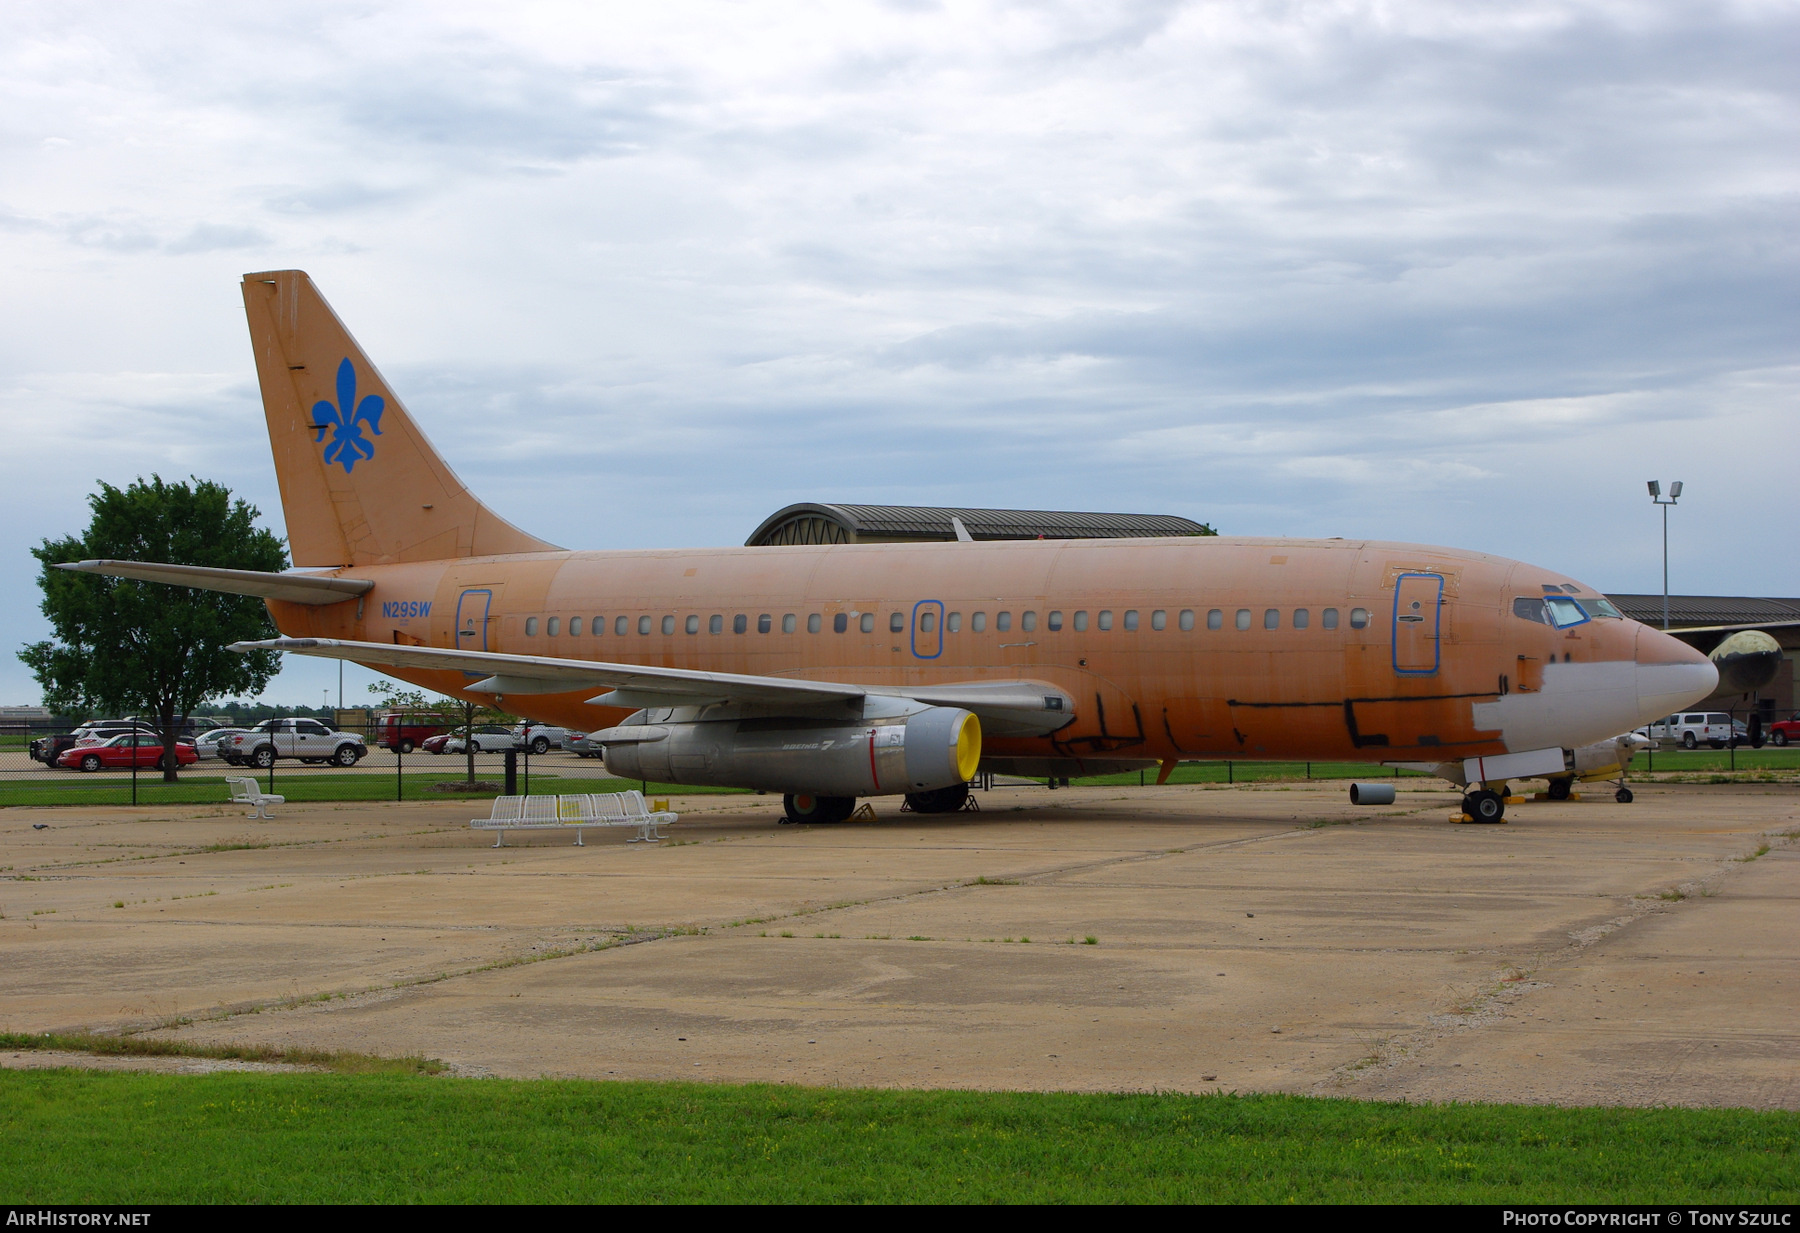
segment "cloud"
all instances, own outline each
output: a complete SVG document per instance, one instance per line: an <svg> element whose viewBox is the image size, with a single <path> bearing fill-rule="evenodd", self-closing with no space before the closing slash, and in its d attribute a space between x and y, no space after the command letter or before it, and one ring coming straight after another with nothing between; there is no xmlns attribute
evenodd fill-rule
<svg viewBox="0 0 1800 1233"><path fill-rule="evenodd" d="M1791 6L1538 0L1500 7L1285 4L650 6L325 3L24 6L0 55L0 147L8 160L0 238L11 293L0 309L0 395L21 477L3 512L21 536L66 532L95 476L122 483L151 467L220 477L277 512L234 280L246 265L306 266L465 479L514 521L576 547L736 542L778 505L813 498L1182 513L1236 532L1426 538L1533 559L1616 589L1649 589L1661 566L1641 487L1652 474L1688 482L1674 551L1681 584L1733 593L1790 590L1797 554L1776 522L1747 512L1787 485L1781 444L1796 396L1800 87L1790 70L1800 19ZM0 561L0 640L39 637L28 574Z"/></svg>

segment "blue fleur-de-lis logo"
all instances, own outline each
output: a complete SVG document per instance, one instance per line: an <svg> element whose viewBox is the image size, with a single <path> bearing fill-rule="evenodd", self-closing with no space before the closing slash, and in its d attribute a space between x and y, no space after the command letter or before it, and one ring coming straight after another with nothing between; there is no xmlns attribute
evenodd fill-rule
<svg viewBox="0 0 1800 1233"><path fill-rule="evenodd" d="M332 439L323 452L326 464L340 463L347 473L352 473L356 461L372 458L375 445L363 435L362 426L365 422L374 435L381 435L380 420L385 407L385 400L379 395L366 395L359 404L356 399L356 375L353 363L346 357L339 366L336 379L338 403L321 400L313 408L313 426L319 431L314 443L324 440L327 430L332 430Z"/></svg>

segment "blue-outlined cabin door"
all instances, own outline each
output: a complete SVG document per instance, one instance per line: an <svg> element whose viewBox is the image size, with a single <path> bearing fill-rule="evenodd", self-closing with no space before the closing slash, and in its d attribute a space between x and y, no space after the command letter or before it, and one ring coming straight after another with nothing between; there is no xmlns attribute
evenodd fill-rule
<svg viewBox="0 0 1800 1233"><path fill-rule="evenodd" d="M488 620L493 591L486 589L469 589L461 592L458 602L456 624L456 650L489 651Z"/></svg>
<svg viewBox="0 0 1800 1233"><path fill-rule="evenodd" d="M1440 664L1440 639L1441 609L1444 580L1440 575L1425 573L1408 573L1397 576L1393 621L1393 667L1398 675L1430 675L1437 672Z"/></svg>
<svg viewBox="0 0 1800 1233"><path fill-rule="evenodd" d="M942 653L943 605L941 601L925 600L915 603L913 611L911 646L914 657L925 659L935 659Z"/></svg>

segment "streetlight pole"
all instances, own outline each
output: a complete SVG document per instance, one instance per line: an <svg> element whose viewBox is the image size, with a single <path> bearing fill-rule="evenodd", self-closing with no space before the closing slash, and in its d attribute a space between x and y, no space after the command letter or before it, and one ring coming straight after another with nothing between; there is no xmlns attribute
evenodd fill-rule
<svg viewBox="0 0 1800 1233"><path fill-rule="evenodd" d="M1669 599L1668 532L1668 508L1676 504L1684 486L1681 481L1671 481L1668 498L1664 499L1661 494L1661 483L1652 479L1646 484L1653 503L1662 507L1663 527L1663 629L1667 630L1670 625Z"/></svg>

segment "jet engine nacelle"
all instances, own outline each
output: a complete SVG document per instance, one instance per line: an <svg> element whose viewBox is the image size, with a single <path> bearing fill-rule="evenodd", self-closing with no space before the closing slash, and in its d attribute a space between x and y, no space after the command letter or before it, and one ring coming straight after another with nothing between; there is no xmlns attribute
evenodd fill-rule
<svg viewBox="0 0 1800 1233"><path fill-rule="evenodd" d="M1719 643L1709 656L1719 673L1718 694L1736 694L1754 692L1773 680L1784 658L1782 648L1775 638L1760 630L1743 630L1732 634Z"/></svg>
<svg viewBox="0 0 1800 1233"><path fill-rule="evenodd" d="M981 727L976 715L960 708L928 707L904 716L878 718L859 723L791 718L729 719L654 724L640 711L617 727L592 734L589 739L603 745L606 769L622 778L696 785L746 787L772 792L854 797L923 792L965 782L975 774L981 753Z"/></svg>

